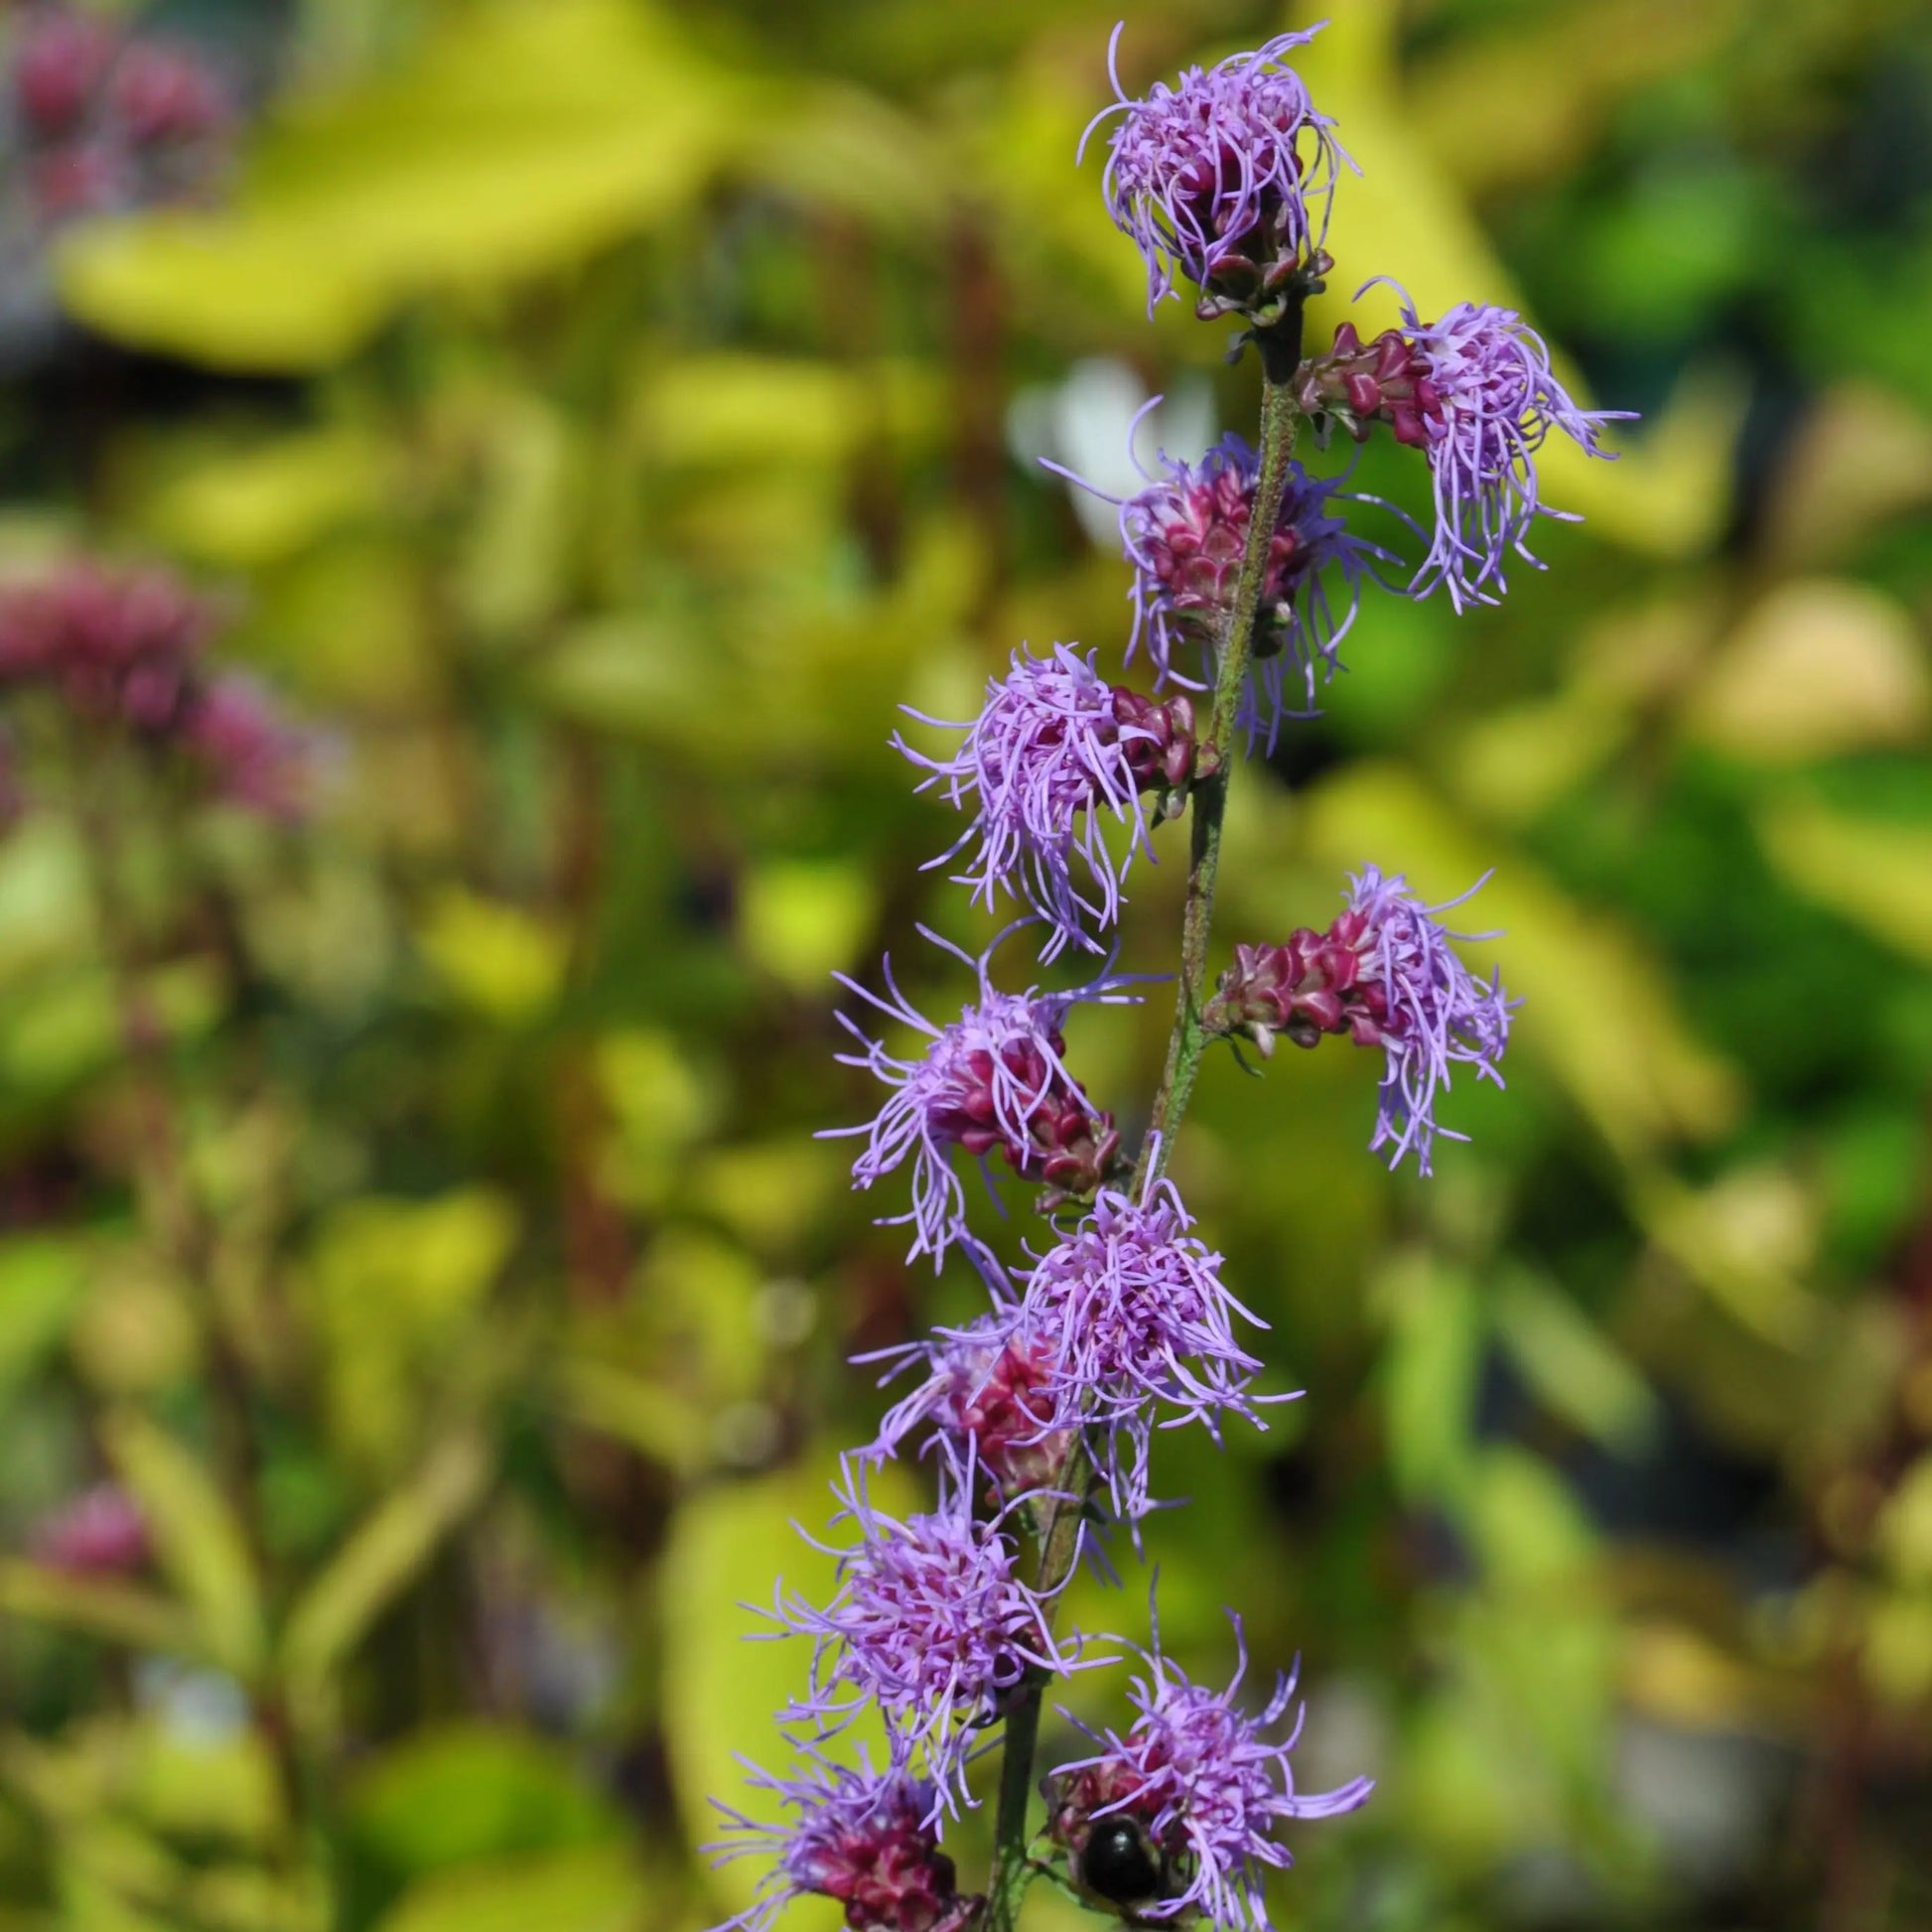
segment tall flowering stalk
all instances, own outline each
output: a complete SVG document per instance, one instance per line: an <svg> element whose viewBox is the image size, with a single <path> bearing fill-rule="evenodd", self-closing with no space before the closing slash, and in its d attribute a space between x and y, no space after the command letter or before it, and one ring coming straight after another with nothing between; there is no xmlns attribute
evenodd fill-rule
<svg viewBox="0 0 1932 1932"><path fill-rule="evenodd" d="M1070 992L1003 991L980 956L975 999L951 1025L928 1021L883 969L883 992L844 982L889 1028L882 1038L843 1019L859 1049L841 1056L889 1089L853 1166L854 1186L907 1186L912 1258L963 1248L985 1277L992 1304L979 1317L885 1353L887 1376L913 1374L840 1490L839 1589L825 1606L779 1594L772 1615L814 1644L810 1688L779 1717L803 1768L759 1779L796 1817L767 1827L729 1811L736 1850L766 1849L777 1863L742 1925L761 1929L784 1898L815 1891L840 1899L851 1932L1015 1932L1030 1882L1049 1874L1095 1911L1140 1928L1208 1921L1228 1932L1269 1932L1264 1878L1295 1863L1282 1830L1356 1809L1371 1795L1365 1776L1323 1793L1300 1789L1291 1757L1302 1725L1291 1674L1257 1708L1239 1693L1248 1653L1226 1692L1197 1686L1159 1646L1055 1630L1059 1599L1082 1552L1148 1518L1159 1430L1266 1421L1268 1368L1249 1344L1262 1325L1234 1296L1165 1169L1209 1046L1347 1039L1384 1055L1371 1149L1429 1173L1438 1103L1457 1066L1500 1084L1514 1002L1463 964L1443 913L1365 862L1328 928L1237 945L1217 976L1210 945L1227 795L1242 743L1272 742L1285 720L1284 666L1311 704L1386 551L1349 529L1356 498L1296 461L1298 426L1365 439L1379 424L1426 463L1436 513L1408 590L1491 603L1542 504L1535 452L1554 427L1595 455L1602 414L1581 410L1556 382L1541 345L1513 313L1465 301L1428 325L1404 299L1403 326L1366 345L1345 325L1324 356L1303 356L1302 307L1327 274L1326 213L1346 155L1288 59L1310 36L1291 35L1133 98L1118 83L1118 37L1104 201L1146 261L1151 304L1192 282L1201 318L1238 315L1262 364L1260 434L1161 468L1120 510L1136 620L1122 661L1145 645L1156 693L1108 681L1096 650L1019 651L950 756L899 746L967 823L944 860L965 855L960 881L987 905L1008 894L1032 909L1042 956L1110 947L1131 866L1173 818L1190 820L1174 1017L1159 1087L1136 1155L1074 1072L1069 1033L1081 1004L1127 997L1112 969ZM1145 1662L1126 1726L1088 1731L1096 1748L1039 1778L1035 1756L1047 1687L1136 1650ZM960 1152L1032 1185L1050 1232L1016 1280L972 1233ZM964 1889L939 1838L949 1817L977 1801L971 1769L1000 1747L993 1866L983 1892ZM872 1507L862 1471L916 1445L937 1469L938 1507L898 1519ZM891 1755L886 1773L835 1767L822 1748L864 1710L884 1720Z"/></svg>

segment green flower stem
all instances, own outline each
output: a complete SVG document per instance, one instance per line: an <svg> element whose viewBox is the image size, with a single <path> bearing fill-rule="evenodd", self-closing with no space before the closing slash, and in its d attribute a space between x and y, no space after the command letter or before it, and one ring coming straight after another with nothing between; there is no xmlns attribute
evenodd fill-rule
<svg viewBox="0 0 1932 1932"><path fill-rule="evenodd" d="M1227 790L1234 763L1237 715L1251 656L1269 553L1283 497L1298 420L1291 379L1300 358L1301 315L1297 307L1276 330L1257 336L1264 371L1260 471L1243 559L1218 655L1218 670L1206 742L1218 754L1214 771L1193 786L1191 846L1175 1015L1164 1070L1131 1185L1135 1194L1160 1173L1187 1105L1208 1038L1200 1017L1208 993L1207 957ZM1027 1859L1035 1754L1045 1680L1030 1680L1016 1694L1005 1718L1004 1752L992 1871L982 1932L1016 1932L1025 1891L1035 1873ZM1081 1520L1094 1477L1082 1444L1076 1442L1052 1486L1061 1497L1042 1515L1037 1583L1049 1615L1077 1558Z"/></svg>

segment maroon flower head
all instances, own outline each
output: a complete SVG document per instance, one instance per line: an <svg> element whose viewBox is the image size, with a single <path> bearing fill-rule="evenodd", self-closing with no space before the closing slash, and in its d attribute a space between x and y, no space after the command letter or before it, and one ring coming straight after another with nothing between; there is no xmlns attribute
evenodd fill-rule
<svg viewBox="0 0 1932 1932"><path fill-rule="evenodd" d="M177 724L215 621L212 607L164 569L117 569L81 559L41 578L0 591L0 687L36 682L53 688L74 714L98 723L118 722L141 734L164 734Z"/></svg>
<svg viewBox="0 0 1932 1932"><path fill-rule="evenodd" d="M806 1746L807 1772L785 1779L754 1769L753 1784L773 1794L796 1815L790 1824L760 1824L714 1799L730 1825L731 1837L706 1848L719 1863L759 1853L776 1859L753 1905L712 1932L763 1932L793 1897L814 1893L836 1899L844 1908L844 1922L851 1932L966 1932L982 1901L958 1895L953 1861L939 1848L934 1827L934 1791L929 1784L893 1769L883 1773L840 1766Z"/></svg>
<svg viewBox="0 0 1932 1932"><path fill-rule="evenodd" d="M183 743L193 756L207 766L221 796L270 818L290 819L300 815L315 749L309 736L287 724L269 694L250 676L231 674L213 680L186 705L182 726Z"/></svg>

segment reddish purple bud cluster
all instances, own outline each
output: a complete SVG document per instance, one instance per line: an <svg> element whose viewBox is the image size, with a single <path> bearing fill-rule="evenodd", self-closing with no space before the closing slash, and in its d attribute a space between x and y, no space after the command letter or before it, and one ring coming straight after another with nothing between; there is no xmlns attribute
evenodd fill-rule
<svg viewBox="0 0 1932 1932"><path fill-rule="evenodd" d="M1547 347L1516 312L1485 304L1459 303L1434 323L1424 323L1405 294L1402 304L1403 327L1364 346L1351 327L1342 324L1329 356L1305 364L1297 377L1301 404L1318 422L1337 421L1359 440L1373 420L1385 421L1399 441L1424 451L1431 469L1436 514L1432 546L1409 589L1419 597L1442 585L1458 611L1468 602L1494 602L1505 588L1504 569L1511 552L1535 565L1526 540L1536 516L1576 520L1541 503L1535 453L1555 427L1592 456L1609 457L1599 444L1601 426L1628 414L1581 409L1554 376Z"/></svg>
<svg viewBox="0 0 1932 1932"><path fill-rule="evenodd" d="M1332 121L1314 110L1303 80L1283 60L1319 30L1287 34L1209 69L1188 68L1173 87L1158 82L1143 99L1127 97L1118 77L1118 28L1109 51L1109 71L1118 97L1086 130L1118 114L1123 117L1112 133L1103 193L1115 222L1140 250L1148 268L1149 311L1182 279L1198 286L1202 319L1237 312L1264 326L1279 318L1291 296L1326 267L1319 249L1338 169L1347 160L1333 138Z"/></svg>
<svg viewBox="0 0 1932 1932"><path fill-rule="evenodd" d="M1481 886L1432 908L1417 902L1400 876L1386 879L1370 866L1350 881L1349 907L1321 934L1301 927L1284 946L1240 946L1203 1018L1209 1031L1245 1035L1268 1053L1278 1033L1310 1048L1324 1035L1348 1035L1356 1044L1382 1047L1386 1061L1371 1151L1392 1144L1391 1167L1413 1149L1422 1173L1430 1173L1434 1135L1465 1139L1434 1122L1435 1093L1449 1086L1451 1064L1466 1064L1499 1085L1513 1007L1494 977L1486 987L1469 973L1451 948L1451 940L1491 936L1450 933L1436 916L1470 897Z"/></svg>
<svg viewBox="0 0 1932 1932"><path fill-rule="evenodd" d="M888 1378L913 1363L926 1366L926 1378L887 1414L870 1454L892 1456L910 1434L929 1422L939 1433L932 1441L954 1444L958 1454L974 1456L1006 1499L1047 1487L1060 1467L1077 1424L1059 1426L1050 1335L1009 1307L984 1316L964 1329L939 1331L931 1340L889 1351L896 1363Z"/></svg>
<svg viewBox="0 0 1932 1932"><path fill-rule="evenodd" d="M13 35L8 80L18 172L33 215L43 225L197 196L212 182L223 164L234 112L226 91L204 58L188 47L117 31L98 17L56 3L24 8Z"/></svg>
<svg viewBox="0 0 1932 1932"><path fill-rule="evenodd" d="M912 1165L912 1206L906 1214L883 1218L886 1225L911 1224L914 1234L907 1259L930 1253L936 1265L963 1229L964 1189L949 1161L954 1147L981 1159L998 1152L1015 1173L1064 1195L1090 1195L1116 1168L1120 1140L1111 1115L1095 1106L1064 1064L1063 1023L1079 1002L1121 1003L1126 980L1105 976L1071 992L1004 994L989 981L990 950L974 964L980 980L980 1000L950 1026L937 1028L909 1005L884 962L888 1001L840 974L840 983L890 1019L925 1035L929 1043L918 1059L900 1058L866 1036L847 1015L838 1018L863 1050L839 1056L842 1063L867 1069L893 1090L874 1122L826 1132L822 1137L865 1134L869 1142L852 1169L855 1185L864 1189L910 1159Z"/></svg>
<svg viewBox="0 0 1932 1932"><path fill-rule="evenodd" d="M1443 402L1419 346L1400 331L1392 328L1364 345L1352 322L1338 324L1329 354L1304 362L1297 376L1297 397L1304 412L1321 426L1338 425L1357 442L1366 441L1376 420L1387 423L1398 442L1420 450L1430 447L1430 424L1442 420Z"/></svg>
<svg viewBox="0 0 1932 1932"><path fill-rule="evenodd" d="M163 569L114 569L82 560L0 592L0 695L48 693L83 731L120 730L154 754L178 753L221 795L266 814L288 816L299 810L310 747L308 739L288 726L255 681L239 674L212 674L205 662L206 647L218 625L216 609Z"/></svg>
<svg viewBox="0 0 1932 1932"><path fill-rule="evenodd" d="M841 1767L808 1750L811 1771L788 1780L758 1772L751 1781L796 1813L795 1823L762 1825L720 1803L734 1836L707 1849L722 1863L749 1854L774 1855L776 1862L754 1904L716 1932L763 1932L792 1897L816 1893L840 1902L850 1932L964 1932L974 1922L982 1900L958 1894L954 1863L937 1845L932 1785L899 1772Z"/></svg>
<svg viewBox="0 0 1932 1932"><path fill-rule="evenodd" d="M145 1569L153 1553L146 1519L134 1499L118 1483L104 1482L85 1489L38 1525L31 1542L32 1555L39 1564L70 1574L100 1577L126 1577Z"/></svg>
<svg viewBox="0 0 1932 1932"><path fill-rule="evenodd" d="M931 774L916 788L942 785L955 809L977 802L973 823L955 845L931 864L944 864L969 845L976 848L968 871L957 877L991 909L1001 889L1028 902L1047 923L1043 958L1054 957L1068 942L1099 952L1097 932L1117 924L1125 876L1136 850L1148 843L1137 799L1144 792L1173 792L1193 776L1197 760L1191 705L1183 696L1163 703L1099 679L1087 657L1060 643L1044 661L1017 651L1007 678L990 680L983 712L971 723L952 723L909 712L920 721L967 734L951 759L930 759L895 738L897 748ZM1133 828L1118 860L1109 852L1102 821L1105 814ZM1085 879L1085 890L1073 879L1076 860Z"/></svg>
<svg viewBox="0 0 1932 1932"><path fill-rule="evenodd" d="M1201 1916L1227 1932L1270 1932L1263 1887L1266 1868L1289 1868L1295 1861L1273 1833L1282 1821L1330 1817L1360 1807L1374 1788L1366 1777L1327 1793L1297 1794L1289 1756L1300 1735L1300 1719L1285 1742L1269 1743L1263 1734L1285 1715L1294 1697L1294 1677L1278 1677L1273 1697L1258 1717L1243 1712L1235 1700L1248 1662L1237 1617L1238 1668L1225 1693L1195 1685L1158 1649L1143 1654L1149 1671L1131 1689L1137 1719L1125 1733L1087 1731L1101 1747L1093 1756L1061 1766L1048 1780L1048 1834L1067 1852L1077 1872L1095 1829L1110 1818L1131 1818L1159 1858L1165 1882L1158 1898L1143 1903L1136 1922L1164 1924Z"/></svg>
<svg viewBox="0 0 1932 1932"><path fill-rule="evenodd" d="M1120 505L1123 547L1134 568L1135 622L1129 657L1144 636L1160 682L1175 675L1174 660L1184 646L1198 653L1208 677L1231 611L1252 517L1260 465L1254 449L1231 433L1193 466L1162 457L1160 474ZM1317 681L1337 668L1339 647L1357 613L1363 579L1388 553L1352 534L1333 505L1348 500L1334 480L1318 480L1291 461L1280 512L1270 544L1256 620L1250 689L1244 721L1251 735L1264 735L1271 748L1287 707L1285 672L1292 666L1311 706Z"/></svg>

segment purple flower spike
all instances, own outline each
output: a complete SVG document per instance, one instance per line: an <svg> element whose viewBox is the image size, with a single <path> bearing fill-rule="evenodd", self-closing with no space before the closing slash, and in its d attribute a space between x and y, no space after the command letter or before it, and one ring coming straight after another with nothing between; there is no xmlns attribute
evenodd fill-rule
<svg viewBox="0 0 1932 1932"><path fill-rule="evenodd" d="M728 1822L732 1836L704 1849L719 1863L761 1853L777 1860L753 1905L712 1932L764 1932L791 1899L808 1893L829 1896L845 1906L845 1924L862 1932L965 1932L982 1901L957 1894L954 1863L938 1846L932 1824L934 1793L930 1785L897 1771L876 1772L863 1759L860 1769L840 1766L807 1747L808 1773L785 1779L754 1769L753 1784L773 1794L797 1815L794 1823L765 1826L715 1800Z"/></svg>
<svg viewBox="0 0 1932 1932"><path fill-rule="evenodd" d="M834 1734L869 1705L877 1705L889 1728L896 1769L918 1768L935 1786L932 1815L971 1803L964 1772L974 1735L997 1717L1002 1702L1032 1671L1063 1676L1081 1664L1055 1643L1040 1595L1020 1580L1018 1547L999 1518L975 1520L976 1469L971 1459L945 1468L939 1509L897 1520L872 1507L862 1472L844 1474L839 1519L857 1523L862 1541L839 1555L840 1588L825 1609L780 1594L771 1613L791 1630L815 1638L811 1694L786 1710L783 1723L815 1725L821 1737Z"/></svg>
<svg viewBox="0 0 1932 1932"><path fill-rule="evenodd" d="M1282 1821L1332 1817L1361 1807L1374 1787L1365 1776L1327 1793L1298 1794L1289 1757L1300 1735L1302 1713L1286 1740L1270 1744L1263 1734L1285 1716L1294 1698L1295 1676L1278 1676L1272 1699L1258 1717L1246 1715L1234 1702L1248 1664L1241 1622L1233 1617L1240 1659L1229 1689L1217 1694L1196 1685L1160 1653L1158 1629L1146 1676L1135 1681L1130 1697L1139 1715L1125 1735L1087 1731L1102 1748L1093 1756L1059 1767L1049 1781L1049 1833L1068 1854L1077 1874L1093 1826L1115 1816L1132 1820L1169 1864L1167 1896L1138 1904L1136 1922L1157 1925L1182 1921L1197 1913L1225 1932L1271 1932L1263 1890L1266 1869L1292 1867L1293 1856L1273 1835Z"/></svg>
<svg viewBox="0 0 1932 1932"><path fill-rule="evenodd" d="M896 737L895 746L929 773L917 789L942 784L956 809L978 799L974 824L935 865L976 844L970 869L959 878L990 910L1002 887L1031 905L1047 923L1042 958L1051 959L1069 942L1099 952L1097 931L1116 925L1126 872L1136 849L1148 847L1147 828L1137 803L1140 792L1181 785L1195 769L1192 709L1184 697L1164 705L1103 681L1093 670L1093 658L1060 643L1044 661L1017 651L1008 677L990 681L984 710L971 724L953 724L910 712L922 722L965 732L965 742L950 760L928 759ZM1108 851L1101 823L1104 812L1134 828L1118 863ZM1087 883L1074 883L1076 861Z"/></svg>
<svg viewBox="0 0 1932 1932"><path fill-rule="evenodd" d="M1149 1463L1152 1430L1200 1422L1218 1442L1222 1415L1235 1413L1264 1428L1255 1405L1293 1396L1250 1397L1248 1384L1263 1365L1234 1339L1234 1319L1267 1326L1228 1292L1220 1278L1221 1258L1188 1233L1192 1224L1172 1181L1153 1183L1140 1203L1113 1189L1102 1189L1090 1214L1065 1239L1038 1259L1010 1325L1035 1333L1044 1344L1049 1429L1065 1432L1086 1426L1117 1516L1136 1522L1150 1510Z"/></svg>
<svg viewBox="0 0 1932 1932"><path fill-rule="evenodd" d="M1117 27L1109 49L1109 72L1118 98L1088 126L1080 152L1099 123L1118 113L1123 118L1112 134L1103 191L1110 215L1141 252L1148 269L1150 311L1183 279L1200 288L1202 318L1239 311L1262 323L1274 320L1296 274L1317 256L1339 168L1347 159L1333 137L1331 119L1314 111L1305 84L1283 59L1320 30L1285 34L1209 69L1188 68L1173 87L1158 82L1143 99L1127 97L1115 62L1121 29Z"/></svg>
<svg viewBox="0 0 1932 1932"><path fill-rule="evenodd" d="M1113 1169L1120 1139L1109 1114L1095 1107L1064 1065L1062 1026L1076 1003L1126 1004L1126 979L1106 974L1071 992L1007 994L992 986L988 971L995 943L976 962L922 927L923 934L975 967L980 979L980 999L949 1026L938 1028L911 1007L885 963L886 1000L840 974L840 983L892 1020L924 1034L929 1041L921 1058L896 1057L843 1014L838 1020L863 1050L838 1056L841 1063L866 1068L893 1090L873 1122L822 1132L821 1139L864 1134L868 1143L851 1170L855 1186L864 1190L910 1159L912 1205L904 1215L883 1217L882 1225L911 1224L914 1236L906 1259L929 1253L937 1269L948 1246L963 1235L964 1188L948 1158L956 1146L981 1159L997 1151L1021 1176L1075 1194L1090 1193Z"/></svg>
<svg viewBox="0 0 1932 1932"><path fill-rule="evenodd" d="M1603 423L1631 419L1631 412L1583 410L1556 379L1545 345L1516 312L1485 304L1460 303L1427 325L1401 290L1403 325L1364 346L1349 324L1341 325L1329 355L1305 365L1300 377L1302 406L1311 414L1336 420L1359 439L1375 419L1388 423L1397 440L1423 450L1431 468L1436 515L1432 545L1409 588L1419 598L1442 586L1459 612L1468 602L1495 602L1505 589L1504 568L1510 551L1537 565L1526 541L1536 516L1579 520L1541 503L1535 454L1555 427L1592 456L1614 459L1598 442Z"/></svg>

